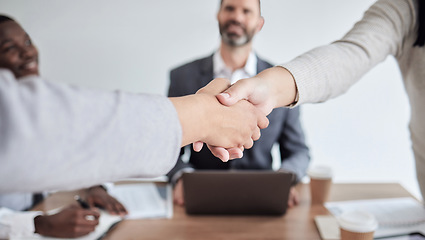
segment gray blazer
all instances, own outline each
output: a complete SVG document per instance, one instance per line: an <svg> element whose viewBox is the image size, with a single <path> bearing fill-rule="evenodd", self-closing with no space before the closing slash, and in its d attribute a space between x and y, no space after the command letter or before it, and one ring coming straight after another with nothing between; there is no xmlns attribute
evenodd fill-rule
<svg viewBox="0 0 425 240"><path fill-rule="evenodd" d="M189 146L185 146L190 149L190 157L187 163L183 162L181 158L184 152L183 147L179 158L174 168L169 172L168 176L173 179L175 174L180 175L182 169L188 168L199 169L255 169L272 170L272 160L271 149L275 143L279 143L282 164L281 167L283 170L290 171L296 174L298 182L305 174L310 160L308 147L306 146L304 134L300 124L299 117L299 107L294 109L282 108L276 109L268 116L270 123L268 128L261 130L261 138L255 142L252 148L244 151L243 157L226 163L217 158L204 146L201 152L196 152ZM170 74L170 83L168 97L176 97L195 93L200 88L208 84L213 78L213 61L211 56L188 63L172 70ZM259 72L273 66L257 57L258 61L257 66L257 72Z"/></svg>

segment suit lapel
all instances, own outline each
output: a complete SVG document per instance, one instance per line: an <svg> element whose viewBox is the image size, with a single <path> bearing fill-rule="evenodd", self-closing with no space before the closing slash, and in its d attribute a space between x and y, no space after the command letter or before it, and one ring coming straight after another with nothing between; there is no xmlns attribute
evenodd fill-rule
<svg viewBox="0 0 425 240"><path fill-rule="evenodd" d="M198 89L203 87L208 84L212 79L213 81L213 59L212 61L213 56L212 55L208 57L203 59L201 63L200 76L200 78L198 82L199 84Z"/></svg>
<svg viewBox="0 0 425 240"><path fill-rule="evenodd" d="M262 71L268 68L272 67L272 65L261 59L257 56L257 74Z"/></svg>

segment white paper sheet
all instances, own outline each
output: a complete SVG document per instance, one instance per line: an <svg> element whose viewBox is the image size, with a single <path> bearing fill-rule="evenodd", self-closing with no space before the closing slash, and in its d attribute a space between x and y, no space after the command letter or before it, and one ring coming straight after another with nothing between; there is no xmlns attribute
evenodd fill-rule
<svg viewBox="0 0 425 240"><path fill-rule="evenodd" d="M155 184L153 183L139 183L137 184L116 185L109 193L118 200L125 206L129 213L129 215L125 217L129 219L142 218L165 218L170 217L170 211L172 215L172 209L169 209L168 201L172 200L170 195L163 199L159 193ZM168 195L169 192L165 193Z"/></svg>
<svg viewBox="0 0 425 240"><path fill-rule="evenodd" d="M425 210L424 206L413 198L390 198L386 199L357 200L351 201L329 202L324 204L333 215L337 216L346 211L350 211L359 210L366 211L374 215L377 219L379 224L378 229L375 233L375 237L385 236L404 233L419 232L425 233Z"/></svg>

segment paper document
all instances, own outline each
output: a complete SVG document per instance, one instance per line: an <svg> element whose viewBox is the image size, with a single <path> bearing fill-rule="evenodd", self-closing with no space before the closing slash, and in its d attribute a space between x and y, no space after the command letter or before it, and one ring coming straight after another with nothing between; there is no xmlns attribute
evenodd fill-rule
<svg viewBox="0 0 425 240"><path fill-rule="evenodd" d="M78 240L95 240L99 239L102 235L108 231L113 224L118 222L122 220L122 218L118 216L114 215L111 215L104 211L101 211L101 213L99 219L99 224L96 228L95 231L85 236L77 238L73 238L73 239ZM65 238L55 238L42 236L38 234L33 234L33 236L27 237L11 237L10 240L25 240L45 239L52 240L62 240Z"/></svg>
<svg viewBox="0 0 425 240"><path fill-rule="evenodd" d="M116 185L110 190L109 194L114 197L124 205L129 213L126 218L130 219L141 218L171 218L173 213L172 204L171 188L167 185L160 189L153 183L140 182L142 183L130 184ZM163 195L161 197L161 191L163 191Z"/></svg>
<svg viewBox="0 0 425 240"><path fill-rule="evenodd" d="M325 203L326 208L335 216L339 216L342 212L358 210L366 211L372 214L377 218L379 226L374 236L378 237L415 232L420 232L425 233L425 210L424 206L413 198L390 198L388 199L383 199L361 200L349 201L331 202Z"/></svg>
<svg viewBox="0 0 425 240"><path fill-rule="evenodd" d="M171 218L173 211L171 186L168 184L163 182L159 184L144 181L130 180L134 183L128 184L120 184L116 185L107 192L114 197L124 205L129 213L124 219L147 218ZM112 226L122 220L122 217L108 214L107 212L102 210L99 219L99 223L94 232L82 237L73 239L80 240L96 240L103 236L107 233ZM63 240L63 238L57 238L45 237L38 234L33 234L33 236L23 238L15 237L11 237L10 240L36 239ZM49 211L47 214L54 214L61 210L60 208Z"/></svg>

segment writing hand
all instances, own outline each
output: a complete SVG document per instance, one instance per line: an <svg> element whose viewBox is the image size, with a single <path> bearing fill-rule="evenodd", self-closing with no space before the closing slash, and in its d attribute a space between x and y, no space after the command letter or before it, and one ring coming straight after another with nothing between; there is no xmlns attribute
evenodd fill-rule
<svg viewBox="0 0 425 240"><path fill-rule="evenodd" d="M52 215L41 215L34 218L35 232L45 236L55 237L62 238L71 238L80 237L88 234L94 231L99 222L99 217L100 215L98 211L93 209L84 209L73 205L64 209L60 212L56 214Z"/></svg>
<svg viewBox="0 0 425 240"><path fill-rule="evenodd" d="M128 213L124 206L117 200L106 192L106 190L100 186L94 186L96 187L92 187L87 190L87 203L92 207L99 207L104 209L108 211L109 214L123 216L128 214Z"/></svg>

